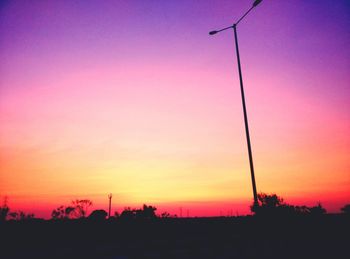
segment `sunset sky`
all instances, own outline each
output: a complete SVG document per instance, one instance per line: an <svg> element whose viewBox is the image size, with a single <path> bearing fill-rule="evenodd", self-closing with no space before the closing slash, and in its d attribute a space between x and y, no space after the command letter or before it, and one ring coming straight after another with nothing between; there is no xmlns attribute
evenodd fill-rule
<svg viewBox="0 0 350 259"><path fill-rule="evenodd" d="M94 203L93 209L107 209L108 193L113 193L113 210L121 211L125 206L138 207L144 203L158 206L158 212L166 211L178 215L181 206L184 216L189 211L190 216L210 216L230 213L247 214L253 200L233 33L229 30L213 36L208 35L209 31L231 25L250 7L253 1L140 0L90 1L14 1L0 2L0 203L6 195L11 209L33 212L40 217L49 217L52 209L78 198L90 198ZM350 202L350 2L346 0L293 0L287 1L265 0L237 27L258 192L276 193L290 203L312 205L321 202L328 211L335 212L346 203Z"/></svg>

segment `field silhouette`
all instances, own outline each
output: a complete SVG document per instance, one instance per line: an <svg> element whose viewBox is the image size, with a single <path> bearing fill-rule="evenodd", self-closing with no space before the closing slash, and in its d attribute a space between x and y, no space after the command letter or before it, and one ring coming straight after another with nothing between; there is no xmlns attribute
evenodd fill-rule
<svg viewBox="0 0 350 259"><path fill-rule="evenodd" d="M156 207L144 205L141 209L125 208L121 214L107 218L107 212L103 210L93 210L88 217L82 211L83 205L91 204L89 200L78 200L73 202L77 207L67 206L61 206L53 211L51 220L38 219L31 217L4 220L0 222L1 238L1 258L108 258L112 259L131 258L347 258L349 254L348 246L349 242L350 218L348 209L349 205L344 206L342 214L327 214L320 203L315 207L295 206L284 203L283 199L275 195L259 194L259 207L251 206L254 215L235 217L187 218L179 218L168 214L156 215ZM78 206L79 215L73 212ZM61 214L57 213L60 209Z"/></svg>

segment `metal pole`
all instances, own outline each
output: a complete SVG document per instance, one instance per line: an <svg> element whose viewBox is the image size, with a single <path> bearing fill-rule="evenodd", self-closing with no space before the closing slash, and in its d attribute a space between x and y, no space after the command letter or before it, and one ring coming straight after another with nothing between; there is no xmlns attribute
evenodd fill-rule
<svg viewBox="0 0 350 259"><path fill-rule="evenodd" d="M108 218L110 218L111 212L111 206L112 194L111 192L108 196L109 200L109 205Z"/></svg>
<svg viewBox="0 0 350 259"><path fill-rule="evenodd" d="M258 206L258 198L257 194L255 178L254 171L253 160L251 146L249 130L248 123L247 115L244 92L242 75L240 59L239 53L238 42L236 24L233 25L233 26L235 38L235 42L236 52L238 65L240 84L242 102L244 117L246 135L248 150L249 159L251 175L252 186L253 190L254 200L254 206Z"/></svg>

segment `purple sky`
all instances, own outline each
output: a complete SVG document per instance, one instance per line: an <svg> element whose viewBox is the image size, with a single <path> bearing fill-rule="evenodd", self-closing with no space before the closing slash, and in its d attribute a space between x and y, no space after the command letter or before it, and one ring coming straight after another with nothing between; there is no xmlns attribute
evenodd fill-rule
<svg viewBox="0 0 350 259"><path fill-rule="evenodd" d="M209 37L208 31L228 26L240 17L251 5L252 1L39 1L15 1L1 1L0 16L0 171L0 195L8 195L18 209L37 200L42 211L54 204L57 200L61 202L84 195L103 201L107 192L116 193L123 204L149 202L155 204L178 204L186 202L198 207L198 202L239 200L247 212L251 196L251 192L233 35L231 30ZM350 2L346 0L331 1L301 0L280 1L264 0L238 27L240 50L259 191L275 192L292 201L323 201L336 210L349 197L350 93ZM211 208L207 215L217 214L221 207Z"/></svg>

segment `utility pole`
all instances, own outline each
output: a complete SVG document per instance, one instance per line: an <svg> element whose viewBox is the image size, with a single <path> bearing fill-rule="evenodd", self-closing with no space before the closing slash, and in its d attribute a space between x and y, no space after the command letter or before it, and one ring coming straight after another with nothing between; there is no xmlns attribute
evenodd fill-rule
<svg viewBox="0 0 350 259"><path fill-rule="evenodd" d="M111 193L108 195L109 203L108 218L110 218L111 214L111 207L112 193Z"/></svg>

